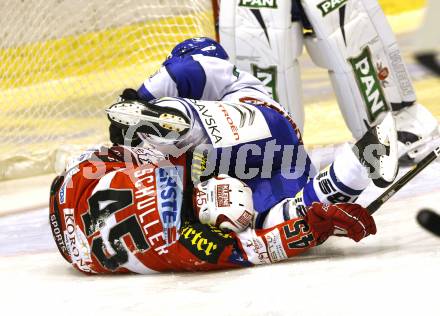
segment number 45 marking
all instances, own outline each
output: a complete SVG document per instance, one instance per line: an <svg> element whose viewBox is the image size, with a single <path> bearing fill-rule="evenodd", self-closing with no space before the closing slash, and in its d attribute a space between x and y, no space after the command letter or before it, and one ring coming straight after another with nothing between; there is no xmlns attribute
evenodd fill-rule
<svg viewBox="0 0 440 316"><path fill-rule="evenodd" d="M92 252L98 260L102 266L110 270L115 270L121 265L128 261L128 251L121 239L126 235L130 236L138 250L145 251L150 248L144 236L141 228L137 220L136 215L133 215L118 223L109 230L108 241L115 253L113 256L107 256L104 250L105 249L103 240L101 236L95 237L92 242ZM81 216L82 217L88 238L97 231L104 225L106 219L111 215L120 210L124 209L133 204L133 196L131 190L119 190L109 189L96 192L88 199L89 211Z"/></svg>
<svg viewBox="0 0 440 316"><path fill-rule="evenodd" d="M306 233L310 231L310 229L306 221L304 220L299 220L293 223L293 230L291 229L290 224L290 223L284 226L283 229L285 236L287 240L296 237L302 232L302 233ZM310 232L309 234L305 235L299 240L288 243L289 250L290 249L305 248L309 246L312 241L314 240L313 236Z"/></svg>

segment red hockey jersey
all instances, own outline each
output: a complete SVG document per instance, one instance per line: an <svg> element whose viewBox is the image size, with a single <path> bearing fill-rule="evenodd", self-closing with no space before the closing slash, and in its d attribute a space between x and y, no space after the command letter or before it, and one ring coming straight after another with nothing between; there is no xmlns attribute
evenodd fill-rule
<svg viewBox="0 0 440 316"><path fill-rule="evenodd" d="M76 268L87 273L115 273L134 272L143 274L162 271L209 270L248 266L279 261L300 253L317 244L305 220L301 218L293 219L272 228L263 230L248 229L238 234L225 232L215 227L197 222L192 215L191 195L186 188L188 181L188 168L197 168L197 166L188 167L185 154L177 159L164 157L161 153L151 149L118 146L109 148L102 147L95 150L89 150L73 161L63 174L56 178L52 184L50 200L50 224L55 241L62 256Z"/></svg>

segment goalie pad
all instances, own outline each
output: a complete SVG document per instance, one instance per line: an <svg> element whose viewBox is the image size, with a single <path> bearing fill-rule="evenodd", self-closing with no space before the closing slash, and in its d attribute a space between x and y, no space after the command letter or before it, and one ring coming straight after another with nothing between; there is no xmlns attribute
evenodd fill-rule
<svg viewBox="0 0 440 316"><path fill-rule="evenodd" d="M375 0L302 0L301 3L314 32L306 36L305 43L312 60L319 66L328 69L333 86L344 118L354 137L358 140L367 130L365 123L373 127L381 122L385 115L392 107L396 110L414 103L415 95L408 73L404 64L394 35L381 9Z"/></svg>
<svg viewBox="0 0 440 316"><path fill-rule="evenodd" d="M301 54L303 45L301 24L297 22L292 23L291 14L292 0L265 1L261 0L230 0L221 2L220 7L219 25L220 41L229 54L231 62L236 64L239 68L252 74L263 82L272 98L288 109L301 131L303 130L304 118L304 112L302 104L300 72L297 58Z"/></svg>

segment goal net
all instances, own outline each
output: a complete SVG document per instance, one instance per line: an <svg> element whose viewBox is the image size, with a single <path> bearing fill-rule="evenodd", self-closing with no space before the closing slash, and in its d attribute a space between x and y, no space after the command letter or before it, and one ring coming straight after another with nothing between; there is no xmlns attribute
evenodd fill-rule
<svg viewBox="0 0 440 316"><path fill-rule="evenodd" d="M54 171L56 161L74 145L90 145L107 141L108 124L103 110L114 101L125 87L137 88L143 80L156 71L174 45L187 38L197 36L215 37L215 31L211 0L79 0L75 1L61 0L31 0L21 1L5 0L0 3L0 180L33 175Z"/></svg>

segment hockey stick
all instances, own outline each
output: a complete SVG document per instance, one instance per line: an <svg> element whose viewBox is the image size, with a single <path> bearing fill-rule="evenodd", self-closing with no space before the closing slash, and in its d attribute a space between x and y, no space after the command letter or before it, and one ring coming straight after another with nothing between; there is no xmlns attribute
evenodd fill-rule
<svg viewBox="0 0 440 316"><path fill-rule="evenodd" d="M381 206L393 196L403 187L418 174L440 156L440 147L438 147L418 163L413 169L409 171L402 177L397 181L390 186L386 191L372 202L367 208L370 214L374 214Z"/></svg>

